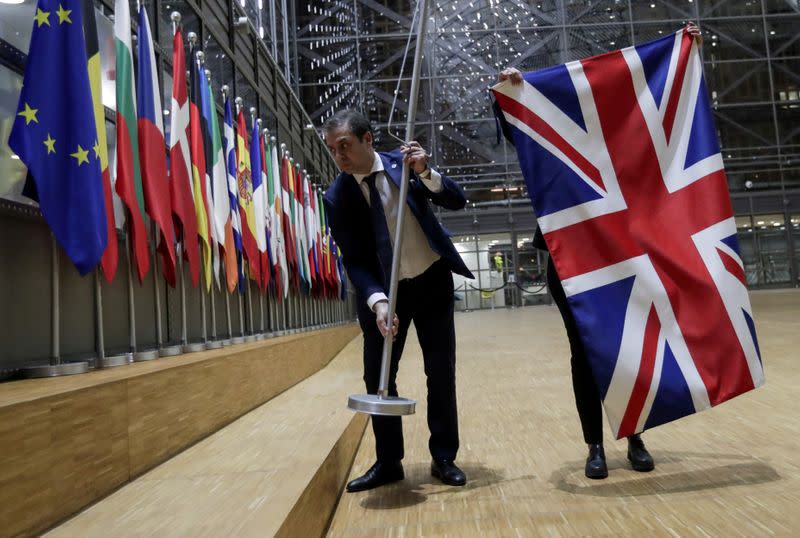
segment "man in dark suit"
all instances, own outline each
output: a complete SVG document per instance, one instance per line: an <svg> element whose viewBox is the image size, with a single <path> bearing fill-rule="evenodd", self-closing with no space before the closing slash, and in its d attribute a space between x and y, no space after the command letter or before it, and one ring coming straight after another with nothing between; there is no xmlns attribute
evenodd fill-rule
<svg viewBox="0 0 800 538"><path fill-rule="evenodd" d="M333 236L342 252L345 267L356 291L359 320L364 338L364 378L368 393L377 394L384 337L391 329L394 335L388 393L397 397L396 374L410 323L414 322L423 357L428 389L428 424L430 432L429 449L433 459L430 473L446 484L459 486L466 484L466 476L454 463L459 445L455 382L455 340L452 272L473 278L445 231L434 215L428 201L449 209L462 209L466 202L462 189L452 180L428 167L428 155L416 141L388 153L378 153L373 148L373 133L368 120L356 111L344 110L327 120L323 128L327 145L341 171L326 191L324 201ZM405 478L401 461L404 455L402 427L400 416L372 416L372 425L376 441L376 463L362 476L346 485L349 492L367 490ZM396 226L403 161L407 162L411 170L406 216L403 226L396 314L390 329L387 297L391 275L392 242Z"/></svg>

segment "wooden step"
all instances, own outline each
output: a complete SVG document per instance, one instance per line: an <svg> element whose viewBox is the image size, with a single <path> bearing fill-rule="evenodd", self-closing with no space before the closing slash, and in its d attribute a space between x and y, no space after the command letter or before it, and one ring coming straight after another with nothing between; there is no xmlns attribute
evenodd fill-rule
<svg viewBox="0 0 800 538"><path fill-rule="evenodd" d="M286 536L297 537L320 536L328 526L368 419L345 408L347 395L362 390L360 339L356 339L322 370L140 477L48 533L48 537L166 536L174 537L225 536L248 537Z"/></svg>
<svg viewBox="0 0 800 538"><path fill-rule="evenodd" d="M211 441L209 435L275 397L284 398L283 392L324 368L360 331L353 324L226 348L136 364L69 377L20 381L0 385L0 514L0 535L31 535L48 528L200 441L193 449ZM286 416L283 425L280 421L264 422L251 435L305 427ZM279 477L278 468L268 462L280 447L270 443L267 451L258 453L265 458L264 469ZM141 495L127 507L134 508L159 497L157 490ZM240 459L263 449L258 445L242 440ZM224 459L228 468L235 468L238 461L247 469L249 464L228 454ZM139 532L122 521L122 535ZM212 473L208 483L197 477L203 488L220 478ZM346 391L340 394L339 408L344 407ZM317 396L311 391L309 400L299 407L299 411ZM184 495L175 498L180 503L192 496ZM141 492L138 481L129 486ZM360 385L357 372L353 384ZM224 468L208 464L210 470ZM236 481L237 488L248 483ZM277 435L272 443L281 442Z"/></svg>

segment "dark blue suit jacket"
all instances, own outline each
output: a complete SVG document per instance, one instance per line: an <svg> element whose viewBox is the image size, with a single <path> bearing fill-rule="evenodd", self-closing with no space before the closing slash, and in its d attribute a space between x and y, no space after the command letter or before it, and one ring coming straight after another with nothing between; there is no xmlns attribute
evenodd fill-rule
<svg viewBox="0 0 800 538"><path fill-rule="evenodd" d="M388 295L388 290L383 283L370 216L370 209L365 197L355 178L351 174L340 173L327 190L324 197L326 215L334 239L342 251L344 265L361 301L366 301L373 293L382 292ZM412 170L407 201L410 212L406 213L407 217L413 216L419 223L432 250L441 256L453 272L469 278L474 278L464 263L446 232L436 218L427 200L447 209L458 210L465 206L466 200L461 186L442 174L443 191L432 193L421 181ZM399 189L402 171L402 154L399 149L388 153L378 153L383 162L385 173Z"/></svg>

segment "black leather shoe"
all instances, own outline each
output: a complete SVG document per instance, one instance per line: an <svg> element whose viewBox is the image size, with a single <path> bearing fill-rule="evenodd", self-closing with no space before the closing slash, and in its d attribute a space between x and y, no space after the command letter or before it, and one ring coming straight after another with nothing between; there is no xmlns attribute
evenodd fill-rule
<svg viewBox="0 0 800 538"><path fill-rule="evenodd" d="M355 492L368 490L390 483L405 479L402 465L400 461L384 462L378 461L362 476L351 481L347 484L346 489L349 492Z"/></svg>
<svg viewBox="0 0 800 538"><path fill-rule="evenodd" d="M628 448L627 457L635 471L642 472L648 472L653 470L655 466L654 461L652 457L647 450L640 436L637 434L632 436L628 437Z"/></svg>
<svg viewBox="0 0 800 538"><path fill-rule="evenodd" d="M604 450L602 443L597 444L589 444L589 454L586 461L585 472L585 477L592 479L603 479L608 476L608 472Z"/></svg>
<svg viewBox="0 0 800 538"><path fill-rule="evenodd" d="M447 485L454 486L462 486L466 484L466 475L453 461L445 460L433 460L431 466L431 475Z"/></svg>

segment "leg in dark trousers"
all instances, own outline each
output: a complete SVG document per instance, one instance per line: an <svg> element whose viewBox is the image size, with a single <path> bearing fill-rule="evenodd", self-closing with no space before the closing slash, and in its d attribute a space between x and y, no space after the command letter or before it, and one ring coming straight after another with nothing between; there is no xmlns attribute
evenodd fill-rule
<svg viewBox="0 0 800 538"><path fill-rule="evenodd" d="M578 412L582 427L585 443L590 444L598 444L603 442L602 423L602 411L600 399L590 366L573 317L568 305L566 296L553 264L552 258L548 258L547 283L551 294L559 309L566 329L571 351L571 364L573 388Z"/></svg>
<svg viewBox="0 0 800 538"><path fill-rule="evenodd" d="M368 394L377 394L380 379L381 363L384 340L377 327L375 314L367 307L364 301L359 301L359 318L363 333L364 345L364 379ZM373 415L371 419L373 431L376 441L376 460L385 462L402 460L404 456L404 447L401 416L381 416ZM411 314L408 308L408 301L404 293L399 292L396 313L400 322L397 335L392 347L392 354L388 390L390 396L398 396L396 381L399 364L411 321Z"/></svg>
<svg viewBox="0 0 800 538"><path fill-rule="evenodd" d="M452 274L443 262L437 262L423 274L407 282L409 289L408 297L413 298L413 320L423 355L425 373L427 377L428 401L429 450L434 460L455 460L459 445L455 376L456 346L454 323L453 288Z"/></svg>

